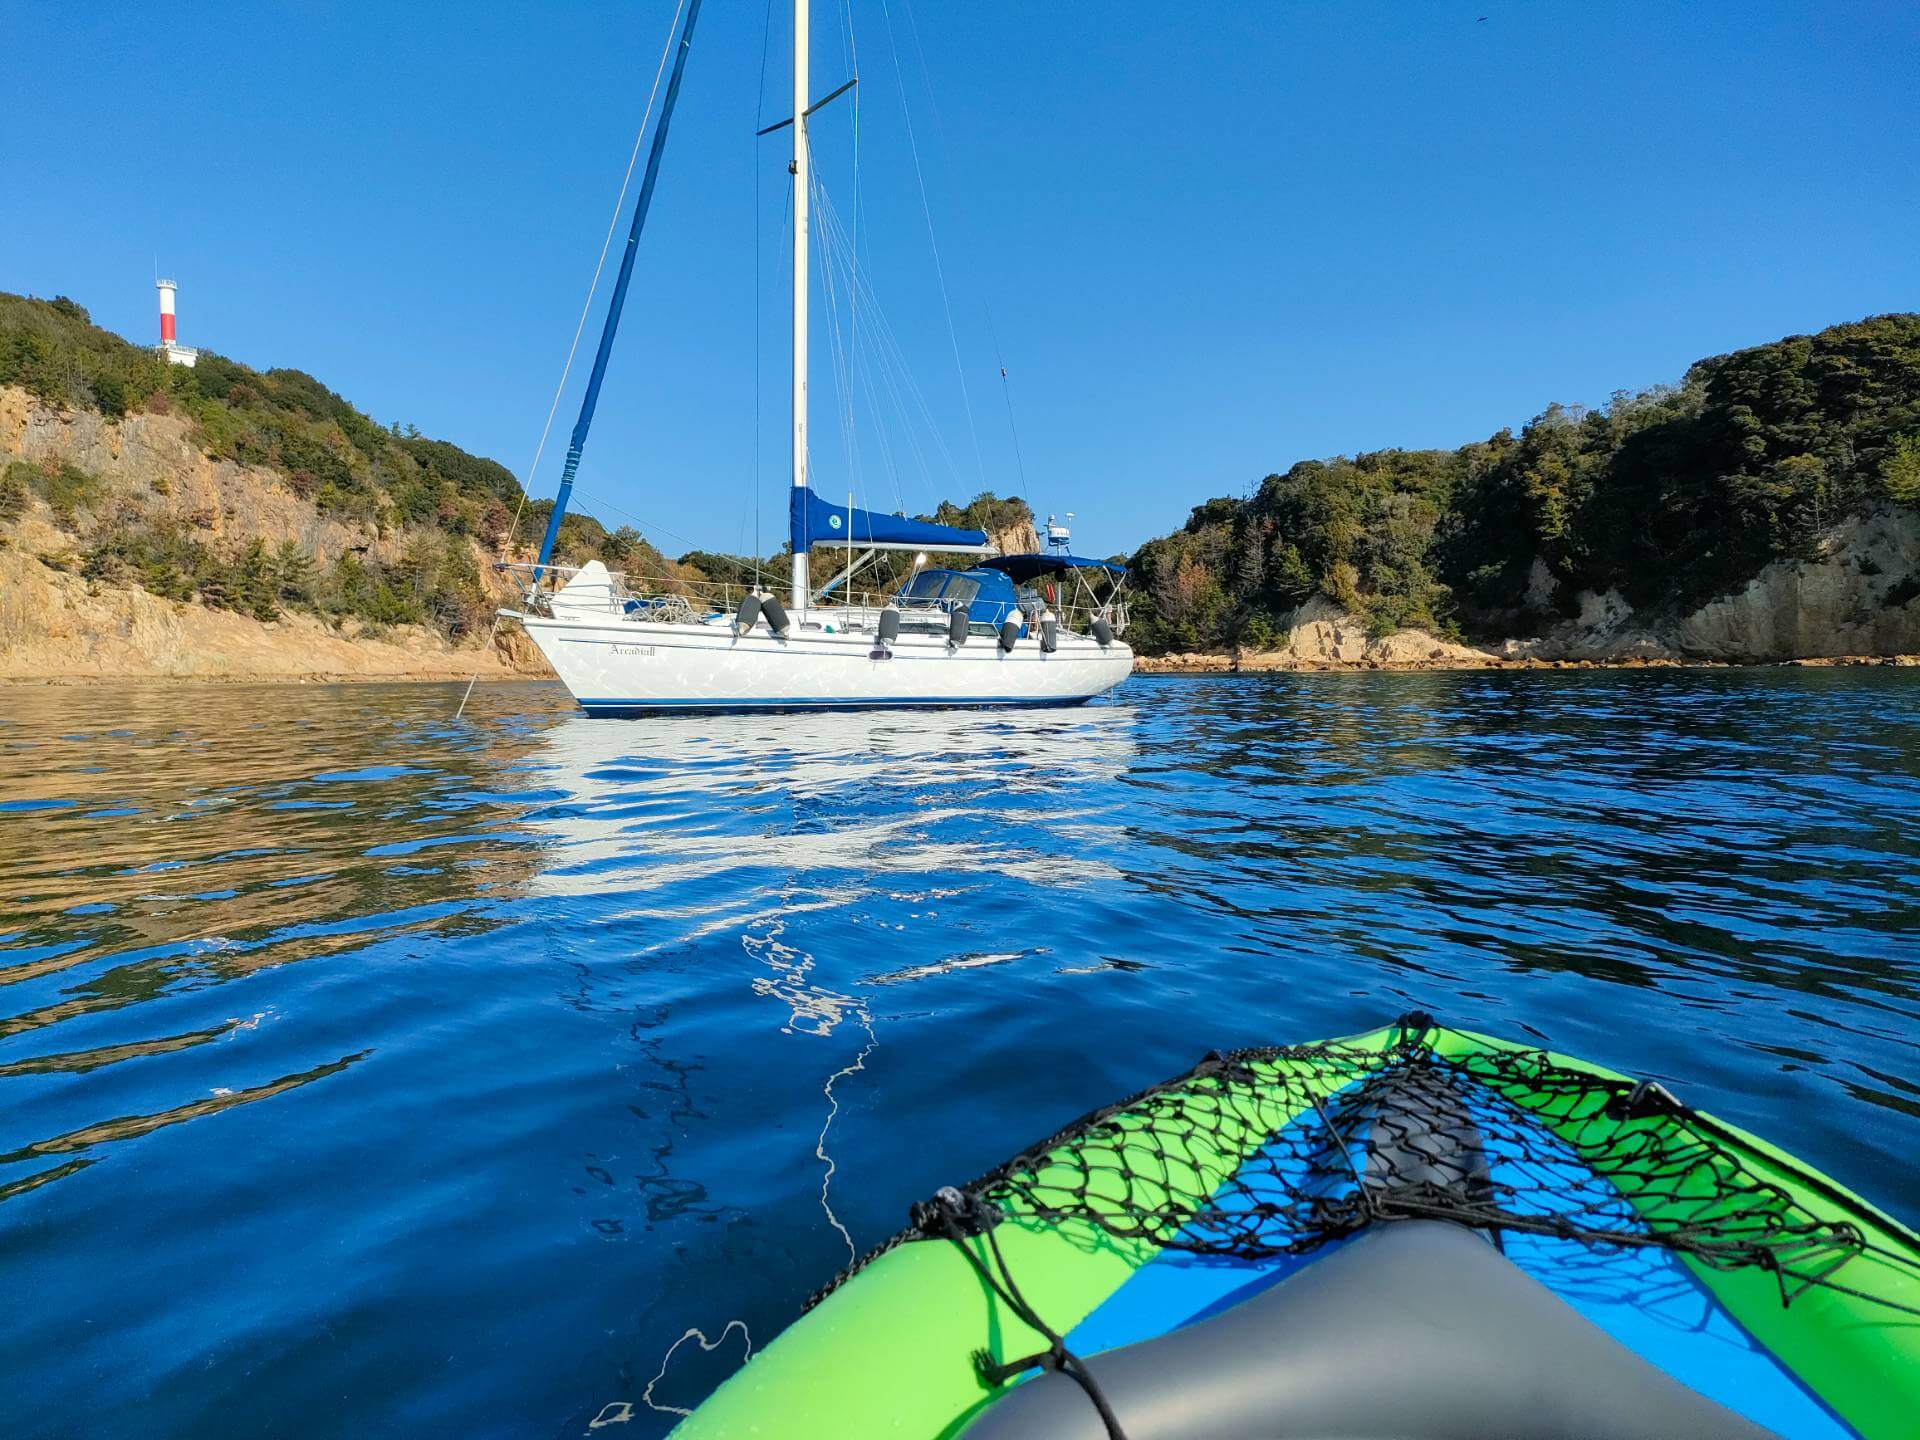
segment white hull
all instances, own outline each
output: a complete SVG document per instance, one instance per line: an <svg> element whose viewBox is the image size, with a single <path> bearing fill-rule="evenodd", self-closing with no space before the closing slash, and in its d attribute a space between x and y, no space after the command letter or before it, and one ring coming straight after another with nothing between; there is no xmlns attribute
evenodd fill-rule
<svg viewBox="0 0 1920 1440"><path fill-rule="evenodd" d="M833 633L796 624L785 641L760 628L737 637L724 617L693 623L598 620L504 612L520 622L582 707L593 714L622 715L670 711L763 709L778 710L914 706L1034 706L1079 704L1118 685L1133 669L1132 651L1118 639L1104 648L1089 637L1062 633L1057 650L1043 653L1036 639L1023 638L1011 652L1002 652L994 636L972 635L962 647L950 647L943 634L902 633L879 659L871 633Z"/></svg>

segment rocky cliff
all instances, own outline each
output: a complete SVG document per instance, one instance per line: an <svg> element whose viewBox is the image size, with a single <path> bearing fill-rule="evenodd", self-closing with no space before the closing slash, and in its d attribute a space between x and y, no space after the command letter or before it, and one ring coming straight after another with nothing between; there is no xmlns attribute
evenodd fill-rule
<svg viewBox="0 0 1920 1440"><path fill-rule="evenodd" d="M168 598L87 562L114 539L128 534L165 535L207 554L240 555L255 541L276 552L289 545L315 573L325 573L342 560L401 569L420 531L323 514L284 470L210 458L196 440L190 420L173 413L135 413L114 421L93 410L49 407L18 387L0 386L0 473L12 477L6 514L0 514L0 679L51 679L118 676L271 677L499 677L546 673L537 653L516 636L493 642L477 623L462 641L428 625L376 623L284 606L272 620L190 598ZM490 600L507 601L514 593L477 540L463 539L474 574Z"/></svg>
<svg viewBox="0 0 1920 1440"><path fill-rule="evenodd" d="M1774 562L1737 590L1676 616L1641 615L1616 591L1575 593L1569 603L1575 614L1537 636L1489 646L1461 645L1416 628L1377 634L1361 618L1318 595L1290 614L1274 644L1232 652L1178 653L1142 661L1147 670L1423 669L1497 667L1506 665L1743 663L1868 658L1910 663L1920 655L1920 509L1886 504L1841 522L1823 535L1808 558ZM1551 577L1537 568L1531 587L1536 604L1545 606L1557 599Z"/></svg>
<svg viewBox="0 0 1920 1440"><path fill-rule="evenodd" d="M1845 657L1889 657L1920 654L1920 509L1882 504L1843 521L1820 536L1807 557L1773 562L1736 590L1673 616L1638 613L1617 590L1574 594L1574 616L1533 639L1507 642L1494 652L1506 658L1616 662L1659 659L1745 663Z"/></svg>
<svg viewBox="0 0 1920 1440"><path fill-rule="evenodd" d="M1920 510L1890 507L1845 522L1823 538L1816 559L1770 564L1739 591L1701 607L1666 630L1668 641L1681 655L1717 659L1757 659L1920 654Z"/></svg>
<svg viewBox="0 0 1920 1440"><path fill-rule="evenodd" d="M169 601L137 588L106 586L55 570L32 556L11 550L0 553L0 680L63 680L109 678L293 679L505 679L547 674L539 655L521 637L504 633L496 645L453 646L427 627L398 626L371 633L358 625L337 626L297 612L266 622L192 602Z"/></svg>
<svg viewBox="0 0 1920 1440"><path fill-rule="evenodd" d="M1039 552L1042 547L1035 525L1031 516L1014 523L987 530L989 541L1003 554L1026 554Z"/></svg>
<svg viewBox="0 0 1920 1440"><path fill-rule="evenodd" d="M1873 316L1699 360L1676 383L1617 393L1601 408L1550 403L1528 423L1449 450L1388 449L1298 461L1245 490L1196 505L1179 531L1149 542L1133 555L1133 642L1144 652L1285 649L1303 606L1317 596L1364 620L1370 637L1410 629L1462 637L1499 654L1775 658L1912 648L1910 623L1897 614L1906 601L1898 508L1920 506L1920 313Z"/></svg>

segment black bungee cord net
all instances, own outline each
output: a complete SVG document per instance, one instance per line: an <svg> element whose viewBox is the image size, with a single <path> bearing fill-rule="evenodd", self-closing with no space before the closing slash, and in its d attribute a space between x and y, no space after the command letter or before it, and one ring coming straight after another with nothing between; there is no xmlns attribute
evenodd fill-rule
<svg viewBox="0 0 1920 1440"><path fill-rule="evenodd" d="M1542 1050L1466 1046L1443 1055L1430 1018L1404 1016L1391 1046L1335 1041L1214 1053L1183 1076L1085 1116L965 1186L945 1188L911 1210L912 1225L845 1270L808 1302L811 1308L887 1250L924 1237L951 1240L1010 1311L1048 1340L1048 1350L1009 1363L976 1356L982 1378L994 1387L1034 1367L1059 1370L1082 1384L1116 1440L1120 1427L1087 1366L1023 1298L992 1234L1002 1220L1053 1225L1086 1245L1112 1241L1250 1262L1302 1254L1378 1223L1436 1218L1483 1230L1505 1250L1516 1236L1578 1242L1553 1253L1567 1287L1649 1283L1633 1258L1653 1249L1673 1252L1721 1272L1754 1266L1774 1278L1784 1306L1812 1287L1825 1287L1913 1315L1919 1310L1846 1284L1847 1263L1866 1253L1920 1275L1911 1254L1876 1244L1858 1224L1817 1214L1764 1172L1768 1163L1740 1135L1680 1103L1658 1083L1616 1080L1558 1064ZM1809 1173L1795 1172L1795 1185L1856 1213L1859 1202Z"/></svg>

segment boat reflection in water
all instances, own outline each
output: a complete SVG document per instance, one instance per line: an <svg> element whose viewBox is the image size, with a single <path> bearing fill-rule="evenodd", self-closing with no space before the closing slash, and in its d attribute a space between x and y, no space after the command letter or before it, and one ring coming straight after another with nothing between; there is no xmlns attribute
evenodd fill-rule
<svg viewBox="0 0 1920 1440"><path fill-rule="evenodd" d="M826 1034L850 1015L865 1016L857 992L897 976L885 934L915 926L914 952L926 974L1002 957L1005 943L966 950L967 941L986 939L964 898L1023 885L1053 890L1102 884L1120 878L1103 856L1119 842L1123 818L1109 782L1137 756L1133 707L1105 703L1077 710L943 714L883 711L734 719L660 717L645 728L579 716L553 727L529 758L529 781L548 802L526 813L521 825L551 841L528 895L592 902L594 922L627 960L731 948L733 938L763 968L753 988L787 1003L786 1027ZM944 926L959 949L929 962L927 936ZM822 980L815 952L830 956L831 983Z"/></svg>
<svg viewBox="0 0 1920 1440"><path fill-rule="evenodd" d="M579 716L552 728L528 761L542 785L568 797L527 814L523 824L562 843L532 885L534 894L572 894L602 888L609 866L619 871L621 891L647 893L741 866L775 865L800 875L843 868L904 873L947 868L984 870L1066 883L1112 871L1098 862L1062 854L1052 840L1082 824L1119 824L1110 800L1081 805L1073 787L1081 780L1109 780L1136 755L1131 707L1113 705L1072 712L969 713L943 725L940 717L889 711L753 717L717 728L710 717L659 717L643 730ZM1044 813L1048 836L1008 824L1007 809L1022 809ZM949 833L950 823L970 817L992 827Z"/></svg>

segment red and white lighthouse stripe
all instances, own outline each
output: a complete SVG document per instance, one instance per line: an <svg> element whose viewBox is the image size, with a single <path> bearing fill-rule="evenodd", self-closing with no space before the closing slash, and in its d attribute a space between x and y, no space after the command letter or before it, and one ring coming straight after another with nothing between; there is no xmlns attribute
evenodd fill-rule
<svg viewBox="0 0 1920 1440"><path fill-rule="evenodd" d="M175 344L176 334L175 296L177 285L173 279L161 279L156 281L159 298L159 312L160 340L163 345Z"/></svg>

